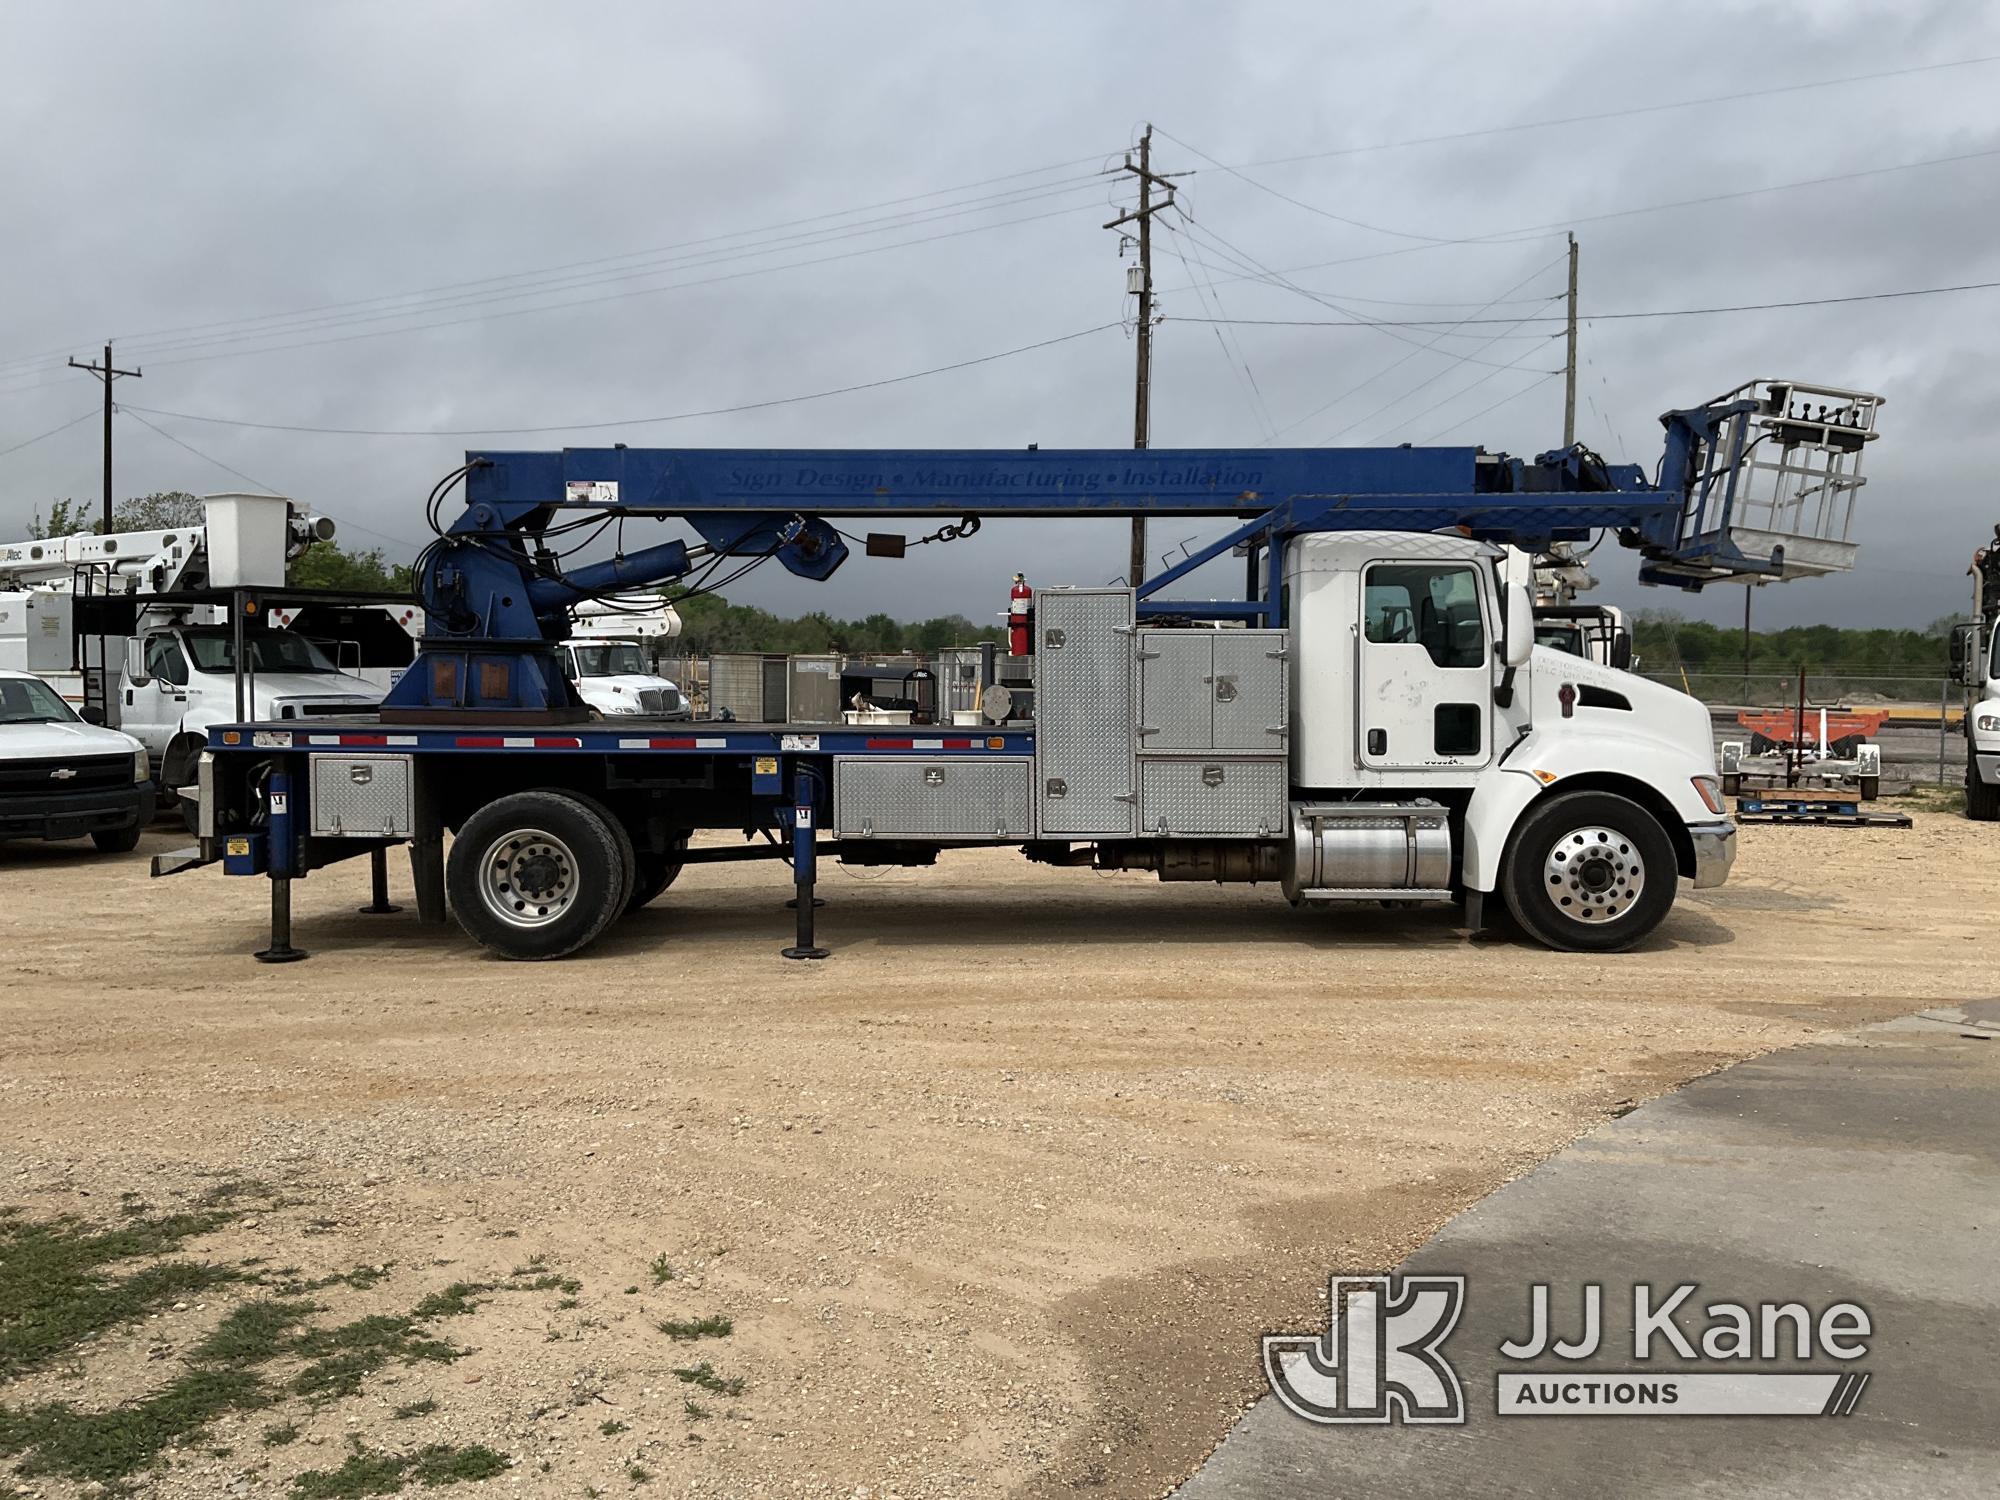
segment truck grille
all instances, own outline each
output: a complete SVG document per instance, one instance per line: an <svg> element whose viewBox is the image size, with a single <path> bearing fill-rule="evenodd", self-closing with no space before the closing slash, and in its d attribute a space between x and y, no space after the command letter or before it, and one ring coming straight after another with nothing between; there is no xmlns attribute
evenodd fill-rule
<svg viewBox="0 0 2000 1500"><path fill-rule="evenodd" d="M133 782L134 762L130 753L107 756L45 758L22 760L0 760L0 798L41 797L129 787Z"/></svg>
<svg viewBox="0 0 2000 1500"><path fill-rule="evenodd" d="M666 712L670 706L666 691L658 688L639 689L637 694L642 713L657 714Z"/></svg>

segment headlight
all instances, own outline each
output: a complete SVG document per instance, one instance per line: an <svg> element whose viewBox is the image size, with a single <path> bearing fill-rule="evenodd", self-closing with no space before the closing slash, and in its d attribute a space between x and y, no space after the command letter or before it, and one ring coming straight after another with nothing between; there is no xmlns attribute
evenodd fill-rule
<svg viewBox="0 0 2000 1500"><path fill-rule="evenodd" d="M133 779L135 784L144 783L150 781L150 771L148 751L143 747L134 752L134 774Z"/></svg>
<svg viewBox="0 0 2000 1500"><path fill-rule="evenodd" d="M1984 732L2000 731L2000 714L1981 713L1976 718L1976 726L1979 731Z"/></svg>
<svg viewBox="0 0 2000 1500"><path fill-rule="evenodd" d="M1722 814L1726 806L1722 796L1720 783L1717 778L1706 776L1691 777L1691 784L1704 804L1711 813Z"/></svg>

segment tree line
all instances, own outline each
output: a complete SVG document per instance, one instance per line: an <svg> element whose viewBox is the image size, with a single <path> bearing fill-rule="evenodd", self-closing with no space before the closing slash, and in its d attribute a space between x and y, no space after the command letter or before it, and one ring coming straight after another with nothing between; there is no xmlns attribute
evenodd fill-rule
<svg viewBox="0 0 2000 1500"><path fill-rule="evenodd" d="M1947 616L1922 629L1856 629L1822 624L1750 633L1749 671L1754 675L1788 673L1803 665L1810 670L1891 676L1934 676L1945 670L1952 617ZM1742 629L1687 620L1671 611L1641 611L1633 622L1634 648L1648 674L1683 669L1691 675L1706 672L1741 672L1744 664L1744 639Z"/></svg>

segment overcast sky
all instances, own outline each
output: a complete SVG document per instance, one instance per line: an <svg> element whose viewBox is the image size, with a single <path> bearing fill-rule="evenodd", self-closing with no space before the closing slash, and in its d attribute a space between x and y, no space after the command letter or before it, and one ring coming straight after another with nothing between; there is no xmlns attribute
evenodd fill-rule
<svg viewBox="0 0 2000 1500"><path fill-rule="evenodd" d="M98 387L62 364L115 336L129 405L249 423L427 431L612 422L795 397L953 364L1131 318L1117 236L1100 227L1130 190L1104 170L1154 122L1157 169L1185 171L1186 220L1158 237L1155 447L1445 441L1533 455L1561 439L1561 347L1551 323L1414 331L1206 324L1175 319L1332 319L1328 302L1387 318L1557 313L1565 225L1581 239L1584 315L1869 293L2000 279L2000 154L1648 214L1622 211L2000 148L2000 62L1392 149L1357 148L2000 54L2000 7L1912 3L1684 7L1481 3L848 5L49 3L10 0L0 11L0 179L9 230L0 240L0 451L94 411ZM1655 463L1659 413L1768 375L1877 390L1889 398L1855 527L1864 550L1853 575L1760 591L1758 622L1919 625L1965 606L1967 554L2000 516L1987 443L2000 408L1995 291L1782 311L1584 324L1579 436L1615 459ZM345 542L407 557L424 536L422 497L468 446L1129 446L1132 340L1113 328L969 369L741 414L512 437L364 436L259 430L139 412L118 420L118 493L243 488L223 464L339 518ZM824 586L762 572L732 596L783 611L993 614L1017 567L1037 582L1102 582L1124 570L1123 524L1016 523L894 563L857 559ZM0 540L55 497L98 495L99 427L89 419L0 457ZM1736 589L1689 596L1633 586L1635 556L1601 549L1603 598L1736 621ZM1198 528L1156 522L1156 555ZM1244 273L1273 269L1322 300Z"/></svg>

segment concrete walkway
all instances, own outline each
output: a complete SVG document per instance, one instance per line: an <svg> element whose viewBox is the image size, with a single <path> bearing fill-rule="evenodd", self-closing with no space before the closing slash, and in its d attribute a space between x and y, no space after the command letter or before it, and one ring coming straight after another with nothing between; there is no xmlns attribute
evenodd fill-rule
<svg viewBox="0 0 2000 1500"><path fill-rule="evenodd" d="M1913 1497L2000 1496L2000 999L1943 1007L1846 1037L1821 1040L1725 1070L1603 1127L1451 1222L1399 1270L1467 1277L1465 1311L1442 1349L1464 1385L1466 1420L1461 1426L1327 1426L1305 1422L1267 1395L1179 1493L1186 1500L1246 1500L1250 1497L1673 1497ZM1865 1369L1872 1376L1853 1415L1838 1417L1496 1416L1500 1344L1527 1333L1530 1283L1549 1282L1556 1337L1575 1336L1584 1282L1603 1284L1605 1352L1571 1370L1632 1370L1632 1286L1700 1282L1679 1320L1698 1335L1710 1302L1857 1302L1874 1322L1866 1356L1849 1364L1817 1357L1809 1369Z"/></svg>

